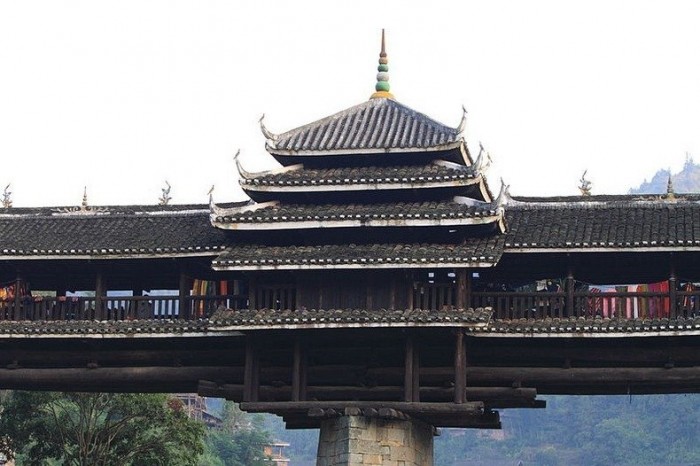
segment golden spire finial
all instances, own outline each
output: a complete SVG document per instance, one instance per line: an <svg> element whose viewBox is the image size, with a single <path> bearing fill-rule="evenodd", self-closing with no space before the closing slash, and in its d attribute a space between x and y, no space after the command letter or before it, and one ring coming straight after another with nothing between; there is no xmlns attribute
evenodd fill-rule
<svg viewBox="0 0 700 466"><path fill-rule="evenodd" d="M375 92L371 95L371 99L380 98L385 98L394 99L394 96L390 92L389 76L388 71L388 61L385 43L385 30L382 29L381 47L377 78L377 82L375 86Z"/></svg>

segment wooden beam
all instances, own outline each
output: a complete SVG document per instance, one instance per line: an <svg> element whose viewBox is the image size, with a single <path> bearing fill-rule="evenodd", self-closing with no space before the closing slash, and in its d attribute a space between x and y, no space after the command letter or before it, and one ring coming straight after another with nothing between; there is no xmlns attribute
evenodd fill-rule
<svg viewBox="0 0 700 466"><path fill-rule="evenodd" d="M403 393L403 386L380 386L376 387L311 385L306 388L308 397L321 401L344 400L353 400L360 399L370 401L388 400L393 401L400 399ZM468 399L473 401L514 400L533 401L537 395L537 390L532 388L490 387L467 387L465 391ZM215 398L225 398L231 400L241 400L243 393L243 384L220 384L212 381L200 380L197 392L202 396L207 396ZM453 389L446 387L421 387L421 397L431 401L452 401ZM291 390L289 386L260 385L260 394L262 398L283 400L289 398Z"/></svg>
<svg viewBox="0 0 700 466"><path fill-rule="evenodd" d="M227 366L195 367L99 367L90 369L86 368L40 369L0 369L0 389L30 390L121 392L195 392L199 380L219 380L226 383L231 368Z"/></svg>
<svg viewBox="0 0 700 466"><path fill-rule="evenodd" d="M344 400L364 400L368 401L399 400L403 393L403 387L394 386L361 387L357 386L307 386L308 397L321 401ZM490 387L466 387L467 399L475 401L483 401L487 403L513 400L525 404L534 402L538 391L532 388ZM198 393L202 396L225 398L232 400L238 400L242 398L243 384L221 384L210 381L200 380L198 387ZM453 389L445 387L421 387L421 396L432 402L442 401L443 402L452 401ZM261 398L284 400L289 398L290 388L285 386L260 385Z"/></svg>
<svg viewBox="0 0 700 466"><path fill-rule="evenodd" d="M306 401L304 402L243 402L239 405L242 410L250 412L280 413L287 415L294 413L308 413L309 409L315 408L328 409L334 409L344 412L345 408L376 409L388 408L403 412L410 415L424 413L467 416L481 416L484 412L484 402L470 402L458 405L451 403L396 402L350 401Z"/></svg>

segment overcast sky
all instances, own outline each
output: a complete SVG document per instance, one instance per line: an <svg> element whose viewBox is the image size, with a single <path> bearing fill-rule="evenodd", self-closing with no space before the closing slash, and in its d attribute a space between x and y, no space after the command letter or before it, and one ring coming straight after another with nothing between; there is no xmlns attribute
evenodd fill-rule
<svg viewBox="0 0 700 466"><path fill-rule="evenodd" d="M493 187L503 176L514 195L577 194L579 176L587 169L595 194L625 192L661 168L681 169L686 153L700 152L700 2L592 1L579 2L545 1L283 1L0 1L0 190L10 182L15 206L79 205L85 185L92 205L155 203L167 179L175 203L206 202L209 187L216 184L216 202L242 199L232 155L240 147L244 166L251 170L274 168L256 122L263 112L270 130L281 133L366 100L373 91L381 27L386 28L392 90L398 101L453 127L459 125L462 103L469 111L467 138L473 151L481 140L495 160L489 175Z"/></svg>

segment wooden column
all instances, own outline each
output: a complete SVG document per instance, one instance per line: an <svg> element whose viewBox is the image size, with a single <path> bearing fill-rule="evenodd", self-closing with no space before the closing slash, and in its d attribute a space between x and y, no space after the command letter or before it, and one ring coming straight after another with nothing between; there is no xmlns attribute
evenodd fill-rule
<svg viewBox="0 0 700 466"><path fill-rule="evenodd" d="M419 380L420 366L419 353L412 335L408 335L405 342L405 354L404 377L404 401L409 402L415 402L420 401L420 391Z"/></svg>
<svg viewBox="0 0 700 466"><path fill-rule="evenodd" d="M669 315L673 318L677 317L678 308L677 303L677 278L675 272L675 267L673 263L673 255L671 255L671 263L669 281Z"/></svg>
<svg viewBox="0 0 700 466"><path fill-rule="evenodd" d="M104 276L101 270L96 273L95 290L95 319L102 320L104 315L106 314L104 308L104 298L106 294L106 286Z"/></svg>
<svg viewBox="0 0 700 466"><path fill-rule="evenodd" d="M24 320L25 317L21 307L22 301L22 297L20 291L21 283L21 279L18 272L15 282L14 299L14 310L13 314L14 320Z"/></svg>
<svg viewBox="0 0 700 466"><path fill-rule="evenodd" d="M462 404L466 402L466 385L467 381L466 368L466 351L464 334L462 330L458 329L455 335L455 352L454 361L455 369L454 392L454 403Z"/></svg>
<svg viewBox="0 0 700 466"><path fill-rule="evenodd" d="M258 342L254 341L252 336L248 335L246 338L246 348L245 357L244 376L243 401L248 401L253 402L258 401L259 393L259 375L260 371Z"/></svg>
<svg viewBox="0 0 700 466"><path fill-rule="evenodd" d="M570 317L575 316L574 307L574 302L575 282L572 269L570 267L567 274L565 285L566 297L566 314Z"/></svg>
<svg viewBox="0 0 700 466"><path fill-rule="evenodd" d="M302 342L300 337L296 335L294 342L292 381L292 401L306 401L307 372L307 360L306 347Z"/></svg>
<svg viewBox="0 0 700 466"><path fill-rule="evenodd" d="M191 313L189 308L189 304L190 300L188 298L190 293L190 289L189 280L187 276L184 272L181 272L179 277L178 296L178 315L179 319L185 319L189 320L191 317Z"/></svg>
<svg viewBox="0 0 700 466"><path fill-rule="evenodd" d="M469 308L471 303L469 302L467 290L467 277L468 271L465 269L456 269L456 309L464 309Z"/></svg>
<svg viewBox="0 0 700 466"><path fill-rule="evenodd" d="M257 280L255 277L251 277L249 284L249 309L253 310L257 309L256 295L257 293Z"/></svg>

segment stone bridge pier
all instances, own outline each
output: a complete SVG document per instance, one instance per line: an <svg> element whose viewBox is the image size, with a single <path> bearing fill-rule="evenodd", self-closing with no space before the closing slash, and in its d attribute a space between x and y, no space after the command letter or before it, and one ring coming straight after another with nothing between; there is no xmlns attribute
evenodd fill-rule
<svg viewBox="0 0 700 466"><path fill-rule="evenodd" d="M321 425L317 459L317 466L433 466L433 438L437 431L434 427L421 421L413 419L387 419L357 415L346 415L324 420Z"/></svg>

